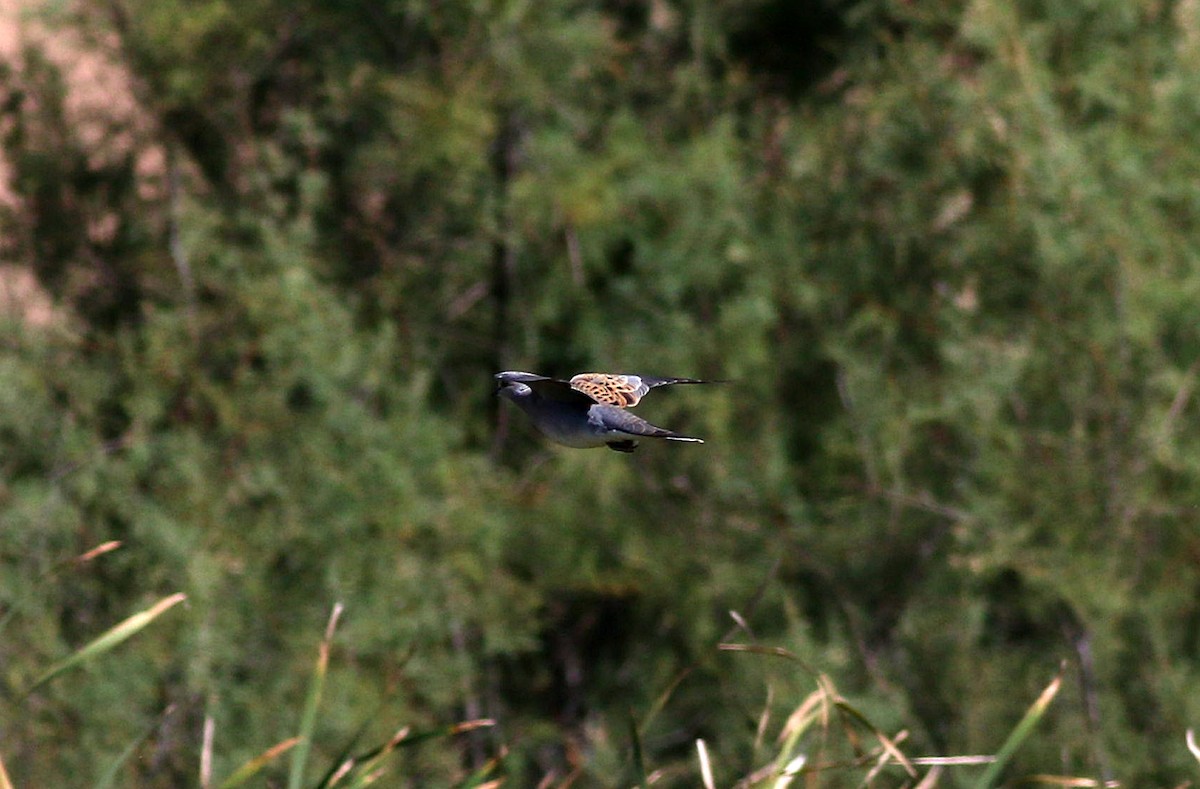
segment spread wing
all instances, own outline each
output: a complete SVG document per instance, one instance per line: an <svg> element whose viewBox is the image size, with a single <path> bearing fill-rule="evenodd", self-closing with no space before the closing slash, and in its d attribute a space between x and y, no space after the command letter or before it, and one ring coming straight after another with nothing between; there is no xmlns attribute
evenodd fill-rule
<svg viewBox="0 0 1200 789"><path fill-rule="evenodd" d="M703 443L702 439L683 435L654 425L630 412L619 407L600 405L591 412L607 428L636 436L659 438L670 440Z"/></svg>
<svg viewBox="0 0 1200 789"><path fill-rule="evenodd" d="M630 408L637 405L640 401L652 388L675 384L699 384L712 382L698 379L671 377L640 376L628 374L592 373L579 373L566 382L572 388L587 395L597 403L623 408Z"/></svg>
<svg viewBox="0 0 1200 789"><path fill-rule="evenodd" d="M569 382L541 376L534 378L525 378L521 382L526 384L539 395L547 399L588 407L599 402L587 392L573 387Z"/></svg>

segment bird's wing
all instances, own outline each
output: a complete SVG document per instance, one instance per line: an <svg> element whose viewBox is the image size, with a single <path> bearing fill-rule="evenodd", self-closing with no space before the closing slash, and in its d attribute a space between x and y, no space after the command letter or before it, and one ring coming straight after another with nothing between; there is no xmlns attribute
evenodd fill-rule
<svg viewBox="0 0 1200 789"><path fill-rule="evenodd" d="M521 380L535 392L545 399L589 407L599 402L590 393L573 387L569 382L546 377L533 378Z"/></svg>
<svg viewBox="0 0 1200 789"><path fill-rule="evenodd" d="M598 403L623 408L635 407L652 388L675 384L698 384L715 382L689 378L641 376L631 374L581 373L570 378L569 385L573 388L588 395Z"/></svg>
<svg viewBox="0 0 1200 789"><path fill-rule="evenodd" d="M620 408L634 407L649 389L639 376L602 373L582 373L570 378L569 387L586 394L599 403Z"/></svg>
<svg viewBox="0 0 1200 789"><path fill-rule="evenodd" d="M615 406L598 405L590 412L604 427L634 436L658 438L670 440L703 443L702 439L683 435L654 425L630 412Z"/></svg>

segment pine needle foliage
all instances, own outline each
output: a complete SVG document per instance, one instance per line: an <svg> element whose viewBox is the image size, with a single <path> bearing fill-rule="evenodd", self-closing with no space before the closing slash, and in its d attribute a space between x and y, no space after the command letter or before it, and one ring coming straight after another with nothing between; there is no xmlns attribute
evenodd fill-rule
<svg viewBox="0 0 1200 789"><path fill-rule="evenodd" d="M1197 111L1200 15L1193 3L895 2L405 0L401 2L76 0L30 6L0 65L0 783L18 787L97 782L151 788L258 779L301 786L368 784L382 768L394 786L733 784L761 774L772 785L997 785L1020 776L1123 785L1180 785L1196 774L1185 736L1200 718L1197 377L1200 373ZM708 440L703 447L644 446L632 456L552 450L492 396L491 373L504 368L563 374L595 369L732 379L728 387L658 394L638 408ZM314 695L314 645L334 604L345 605ZM797 656L796 672L717 647L733 642ZM916 761L1004 755L994 768ZM1056 670L1055 701L1028 716Z"/></svg>

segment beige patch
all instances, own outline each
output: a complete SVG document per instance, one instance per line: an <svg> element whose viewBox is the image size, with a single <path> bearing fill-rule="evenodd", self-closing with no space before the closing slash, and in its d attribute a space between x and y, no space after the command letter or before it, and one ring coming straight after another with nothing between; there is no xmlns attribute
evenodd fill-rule
<svg viewBox="0 0 1200 789"><path fill-rule="evenodd" d="M139 195L162 195L160 183L165 171L165 157L157 140L152 119L137 103L132 76L119 60L119 40L114 32L100 38L99 43L87 41L76 31L68 28L50 28L41 18L45 0L0 0L0 59L12 68L17 86L24 81L26 66L24 54L31 47L40 50L49 61L61 69L65 85L64 110L68 123L88 153L89 166L96 168L120 162L132 154L135 158ZM12 189L12 165L0 150L0 205L20 210L20 196ZM37 101L38 97L31 92L26 100Z"/></svg>
<svg viewBox="0 0 1200 789"><path fill-rule="evenodd" d="M582 373L573 377L570 381L572 388L584 393L600 403L625 408L635 406L645 392L640 379L628 376L602 373Z"/></svg>
<svg viewBox="0 0 1200 789"><path fill-rule="evenodd" d="M49 295L40 285L29 269L12 265L0 266L0 317L18 319L30 326L43 327L59 321L59 315Z"/></svg>

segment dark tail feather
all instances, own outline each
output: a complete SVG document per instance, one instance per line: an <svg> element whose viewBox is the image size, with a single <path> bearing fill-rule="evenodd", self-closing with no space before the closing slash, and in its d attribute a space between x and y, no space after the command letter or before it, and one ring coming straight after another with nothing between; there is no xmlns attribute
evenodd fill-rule
<svg viewBox="0 0 1200 789"><path fill-rule="evenodd" d="M640 376L641 380L647 387L652 388L663 386L679 384L720 384L730 382L726 380L713 380L673 377Z"/></svg>

